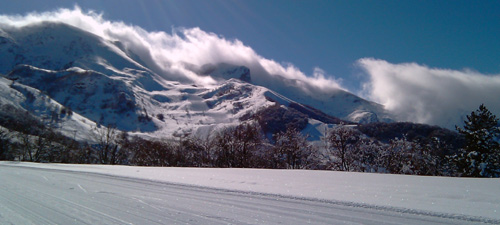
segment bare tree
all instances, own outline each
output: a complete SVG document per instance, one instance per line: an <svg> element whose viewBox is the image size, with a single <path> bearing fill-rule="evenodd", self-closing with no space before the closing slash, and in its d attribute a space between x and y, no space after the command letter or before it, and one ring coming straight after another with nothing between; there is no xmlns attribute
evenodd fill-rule
<svg viewBox="0 0 500 225"><path fill-rule="evenodd" d="M227 128L217 133L214 139L215 154L216 160L216 165L220 167L250 167L253 165L255 154L262 143L262 135L258 126L254 123L245 123L234 127Z"/></svg>
<svg viewBox="0 0 500 225"><path fill-rule="evenodd" d="M202 162L202 166L207 167L211 167L215 166L215 159L214 161L215 155L215 144L211 134L209 135L204 138L198 138L199 143L202 147L203 151L201 157L203 158Z"/></svg>
<svg viewBox="0 0 500 225"><path fill-rule="evenodd" d="M359 132L350 127L343 124L341 124L329 130L325 138L328 145L326 149L329 157L331 154L335 158L333 164L335 168L344 171L350 171L355 160L353 156L355 155L357 150L357 146L360 136Z"/></svg>
<svg viewBox="0 0 500 225"><path fill-rule="evenodd" d="M105 127L100 129L96 127L91 134L91 137L96 144L94 147L94 151L95 151L97 155L98 163L105 164L119 164L121 158L119 153L118 136L118 132L114 126L109 125Z"/></svg>
<svg viewBox="0 0 500 225"><path fill-rule="evenodd" d="M48 146L49 144L47 139L41 134L40 134L34 139L36 139L33 144L34 144L34 150L35 148L33 159L33 161L38 162L39 162L43 161L44 155L45 157L48 153L48 151L50 151Z"/></svg>
<svg viewBox="0 0 500 225"><path fill-rule="evenodd" d="M10 156L9 156L11 149L12 146L10 141L9 138L9 132L6 130L2 128L0 128L0 160L10 159Z"/></svg>
<svg viewBox="0 0 500 225"><path fill-rule="evenodd" d="M216 134L214 138L215 155L215 163L217 167L235 167L235 160L236 150L235 141L233 135L233 130L236 128L227 128L220 131Z"/></svg>
<svg viewBox="0 0 500 225"><path fill-rule="evenodd" d="M27 134L28 133L19 132L17 135L18 140L20 141L20 160L23 161L29 161L33 162L34 156L34 145L31 139L32 139L31 135Z"/></svg>
<svg viewBox="0 0 500 225"><path fill-rule="evenodd" d="M233 134L235 138L237 148L236 149L236 154L238 167L251 167L253 163L253 158L259 146L262 142L262 136L259 127L254 123L245 123L236 127Z"/></svg>
<svg viewBox="0 0 500 225"><path fill-rule="evenodd" d="M135 165L144 166L176 166L176 160L174 156L174 152L177 147L170 142L145 140L141 138L135 137L124 147L133 153L131 163Z"/></svg>
<svg viewBox="0 0 500 225"><path fill-rule="evenodd" d="M307 137L301 134L301 132L293 128L289 128L284 132L280 132L275 135L275 139L274 152L275 161L279 163L283 162L285 167L291 169L299 169L307 167L307 160L311 153L311 145L307 142Z"/></svg>

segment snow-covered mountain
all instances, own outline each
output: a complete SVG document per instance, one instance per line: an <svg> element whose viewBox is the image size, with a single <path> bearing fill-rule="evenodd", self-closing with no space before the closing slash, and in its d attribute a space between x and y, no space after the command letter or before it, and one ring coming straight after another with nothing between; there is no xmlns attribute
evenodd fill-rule
<svg viewBox="0 0 500 225"><path fill-rule="evenodd" d="M368 101L341 89L319 94L310 92L314 87L302 88L311 84L277 75L271 75L252 70L246 65L236 65L229 63L208 64L198 65L188 62L183 63L184 70L168 73L145 63L144 54L138 54L119 41L112 41L64 23L45 22L19 27L11 27L0 23L0 72L5 78L0 79L0 83L3 87L0 103L14 106L28 111L41 118L46 111L33 108L43 97L48 103L41 104L48 109L64 108L73 109L79 120L65 118L72 121L74 126L79 123L79 129L89 129L90 123L99 124L115 124L118 129L145 136L160 137L190 133L205 135L211 131L223 126L239 123L241 118L250 115L278 103L290 110L297 110L309 116L311 124L328 123L333 120L321 119L327 116L353 122L391 121L391 117L381 105ZM189 79L182 79L182 71L209 78L215 82L194 82ZM81 126L81 121L86 121L86 126Z"/></svg>

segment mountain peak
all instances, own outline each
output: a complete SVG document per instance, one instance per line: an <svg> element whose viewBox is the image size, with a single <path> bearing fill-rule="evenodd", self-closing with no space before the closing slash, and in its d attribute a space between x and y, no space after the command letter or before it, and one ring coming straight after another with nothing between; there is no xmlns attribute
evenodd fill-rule
<svg viewBox="0 0 500 225"><path fill-rule="evenodd" d="M111 124L122 130L134 132L138 135L161 136L184 133L206 134L219 127L238 123L243 116L260 112L267 107L279 104L289 110L295 110L317 122L334 123L343 120L355 122L372 122L388 120L389 116L385 112L382 106L366 100L340 89L330 88L326 91L320 90L302 79L292 79L278 74L271 74L262 68L225 62L199 65L189 62L185 62L156 73L159 68L150 68L151 59L119 40L111 41L70 25L48 22L17 28L1 26L0 53L0 73L8 74L8 78L41 91L60 104L71 108L77 113L99 124L107 125ZM197 76L215 81L209 84L185 81Z"/></svg>
<svg viewBox="0 0 500 225"><path fill-rule="evenodd" d="M242 66L237 66L224 63L220 63L222 64L214 65L210 64L206 64L201 67L200 74L205 75L210 75L212 78L220 80L228 80L234 78L250 83L251 83L251 77L250 70L248 67Z"/></svg>

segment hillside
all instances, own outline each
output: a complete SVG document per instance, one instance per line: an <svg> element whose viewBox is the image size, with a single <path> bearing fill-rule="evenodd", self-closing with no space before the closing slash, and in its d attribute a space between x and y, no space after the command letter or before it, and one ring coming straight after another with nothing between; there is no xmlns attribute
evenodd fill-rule
<svg viewBox="0 0 500 225"><path fill-rule="evenodd" d="M277 103L287 108L293 108L312 118L326 123L339 122L339 118L346 121L366 123L392 120L380 105L363 99L340 89L331 89L327 92L310 92L315 88L300 80L291 79L259 69L253 70L245 65L234 65L230 63L208 64L198 65L188 62L183 63L183 69L161 69L142 53L138 53L119 40L112 40L64 23L42 22L19 27L11 27L0 23L0 72L10 81L2 80L5 85L12 81L29 87L30 91L17 94L21 96L10 103L20 110L26 110L41 118L42 112L30 109L31 93L42 93L60 108L68 108L98 125L114 125L120 130L127 131L141 136L158 137L190 133L205 135L214 129L239 122L242 117L251 115ZM81 127L68 128L69 124L60 127L81 131ZM199 77L198 81L192 77ZM0 98L7 98L4 94Z"/></svg>

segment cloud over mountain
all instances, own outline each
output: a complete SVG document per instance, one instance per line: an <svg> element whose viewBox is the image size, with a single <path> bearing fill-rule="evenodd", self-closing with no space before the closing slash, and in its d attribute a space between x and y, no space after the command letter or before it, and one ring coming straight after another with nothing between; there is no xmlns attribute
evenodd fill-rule
<svg viewBox="0 0 500 225"><path fill-rule="evenodd" d="M476 109L483 102L495 115L500 115L500 75L485 75L474 71L466 70L461 71L431 68L414 63L391 64L387 61L369 58L360 59L357 63L369 76L369 81L363 85L364 95L370 99L384 104L386 108L399 116L399 120L440 125L453 128L455 124L460 125L467 114Z"/></svg>
<svg viewBox="0 0 500 225"><path fill-rule="evenodd" d="M111 21L104 19L102 14L91 11L85 12L77 6L72 9L60 9L51 12L35 13L30 13L26 15L0 15L0 23L9 26L20 27L47 21L65 23L85 30L110 41L118 41L127 49L133 52L151 69L158 74L205 84L210 84L215 82L211 77L198 75L192 67L199 68L207 64L227 63L246 66L252 71L252 75L259 74L264 81L267 76L280 76L305 83L302 87L305 92L321 92L326 93L340 89L344 89L337 80L326 77L322 70L316 69L313 75L308 76L291 64L283 64L263 57L237 39L229 40L216 34L204 31L198 28L173 28L172 33L168 33L160 31L150 32L136 26L117 21Z"/></svg>
<svg viewBox="0 0 500 225"><path fill-rule="evenodd" d="M24 15L0 15L0 27L22 27L48 21L68 24L94 34L112 44L115 49L119 45L121 50L136 56L145 67L168 79L191 82L207 85L214 84L218 81L204 73L208 65L228 64L249 67L254 84L265 86L278 92L287 88L286 93L295 98L296 87L301 88L300 100L307 104L316 99L317 104L313 106L326 112L343 110L340 116L347 117L353 110L348 107L344 110L345 101L339 101L335 108L323 102L336 101L332 97L341 90L346 90L341 86L341 81L331 77L320 68L315 68L309 76L290 63L281 63L263 57L237 39L228 39L219 35L196 28L173 28L170 33L159 31L147 31L142 28L119 21L110 21L104 18L103 14L92 11L84 11L75 5L74 9L59 9L51 12L31 13ZM431 68L413 63L392 64L383 60L364 58L355 63L368 74L369 79L363 86L362 95L373 101L383 104L398 120L434 124L452 128L457 124L461 124L466 115L483 103L496 115L500 115L500 105L497 98L500 94L500 75L486 75L467 70L461 71ZM382 106L375 106L360 110L365 113Z"/></svg>

